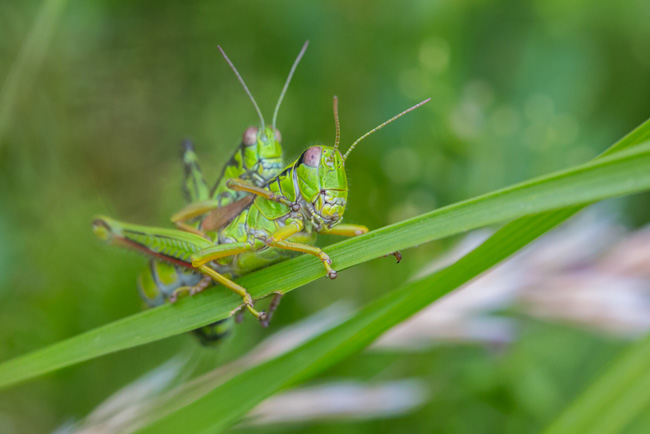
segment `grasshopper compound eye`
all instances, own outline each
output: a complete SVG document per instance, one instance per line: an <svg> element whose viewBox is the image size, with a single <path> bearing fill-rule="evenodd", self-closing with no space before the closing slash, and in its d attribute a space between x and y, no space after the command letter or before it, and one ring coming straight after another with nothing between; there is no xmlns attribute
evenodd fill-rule
<svg viewBox="0 0 650 434"><path fill-rule="evenodd" d="M321 158L321 148L318 146L313 146L305 151L302 158L302 162L307 166L316 168L319 167Z"/></svg>
<svg viewBox="0 0 650 434"><path fill-rule="evenodd" d="M254 127L249 127L244 131L242 142L243 140L244 145L248 146L252 146L256 144L257 140L258 128Z"/></svg>
<svg viewBox="0 0 650 434"><path fill-rule="evenodd" d="M279 143L281 143L281 139L282 139L280 131L277 129L275 129L274 132L275 140Z"/></svg>

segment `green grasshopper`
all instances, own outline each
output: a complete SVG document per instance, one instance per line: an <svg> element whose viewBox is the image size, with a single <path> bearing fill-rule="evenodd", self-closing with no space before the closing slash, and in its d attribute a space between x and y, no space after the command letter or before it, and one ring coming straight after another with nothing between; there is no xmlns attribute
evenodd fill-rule
<svg viewBox="0 0 650 434"><path fill-rule="evenodd" d="M264 119L260 109L240 74L220 46L218 48L240 82L252 103L259 117L260 123L260 128L250 127L244 131L242 142L225 165L214 187L209 192L205 182L195 154L190 143L184 145L183 159L185 171L185 179L184 188L186 197L191 204L181 212L172 216L172 220L179 228L193 232L196 225L192 226L186 225L184 221L203 216L210 210L229 205L243 197L245 193L232 190L226 187L227 179L236 178L251 182L258 186L262 186L282 169L283 163L280 132L276 127L277 116L283 99L296 68L308 46L310 41L306 41L293 64L274 110L272 126L266 128Z"/></svg>
<svg viewBox="0 0 650 434"><path fill-rule="evenodd" d="M110 243L138 249L155 257L192 270L197 270L205 276L201 283L190 288L179 288L176 293L187 292L191 295L201 291L212 281L219 283L241 296L243 303L236 311L244 307L263 323L267 320L267 313L254 309L253 300L248 291L230 279L288 258L296 251L315 255L322 263L329 278L334 279L337 275L327 254L314 245L316 233L349 236L361 235L368 231L367 227L354 224L340 224L347 204L348 190L344 162L359 142L401 116L430 101L426 100L395 116L357 139L343 156L339 150L340 132L336 97L334 97L334 111L336 127L335 147L321 145L309 147L301 156L278 175L269 180L265 186L259 187L248 181L229 179L226 184L230 189L254 194L240 199L240 210L217 220L223 222L221 226L206 224L206 218L198 228L202 233L212 235L207 238L193 233L124 223L105 217L95 218L92 228L98 237ZM224 207L210 212L220 214L229 211Z"/></svg>
<svg viewBox="0 0 650 434"><path fill-rule="evenodd" d="M187 219L187 211L171 219L181 229L192 232L197 232L195 227L201 223L203 216L197 215L215 207L227 206L248 194L231 190L226 187L226 181L232 177L250 181L259 186L263 185L280 171L283 166L280 132L276 128L277 115L282 101L295 70L308 45L306 41L292 66L275 108L272 127L265 127L264 119L256 102L238 71L222 49L218 47L222 54L242 85L257 111L260 121L260 128L250 127L244 132L242 141L224 167L214 187L210 190L205 181L191 142L187 141L182 143L183 150L182 157L185 175L183 186L185 196L190 205L190 216L194 218L194 225L185 224L181 219ZM201 275L189 269L163 261L151 259L147 268L138 276L138 290L143 301L150 307L161 305L171 296L181 287L193 287L201 283ZM223 320L193 331L203 344L211 343L228 333L231 321Z"/></svg>

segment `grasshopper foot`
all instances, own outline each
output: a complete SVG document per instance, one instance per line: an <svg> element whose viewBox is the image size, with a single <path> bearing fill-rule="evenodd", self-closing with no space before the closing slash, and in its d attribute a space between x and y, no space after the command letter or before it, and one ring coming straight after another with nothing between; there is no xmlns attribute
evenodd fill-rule
<svg viewBox="0 0 650 434"><path fill-rule="evenodd" d="M276 310L280 302L283 295L279 292L274 294L274 296L269 305L269 309L268 313L262 312L266 314L266 318L264 320L260 320L263 327L268 327L272 318L273 314Z"/></svg>
<svg viewBox="0 0 650 434"><path fill-rule="evenodd" d="M260 321L261 326L265 328L268 327L270 319L270 318L265 311L260 311L259 314L258 320Z"/></svg>
<svg viewBox="0 0 650 434"><path fill-rule="evenodd" d="M326 270L326 273L327 277L333 280L337 277L337 272L331 267L332 261L330 257L322 251L320 255L319 255L322 262Z"/></svg>
<svg viewBox="0 0 650 434"><path fill-rule="evenodd" d="M245 306L248 310L250 312L261 322L265 321L267 318L267 313L263 311L259 312L255 310L252 302L247 302L246 301Z"/></svg>
<svg viewBox="0 0 650 434"><path fill-rule="evenodd" d="M399 251L395 251L386 255L384 255L384 257L393 256L396 258L396 262L398 265L401 261L403 257L401 253Z"/></svg>

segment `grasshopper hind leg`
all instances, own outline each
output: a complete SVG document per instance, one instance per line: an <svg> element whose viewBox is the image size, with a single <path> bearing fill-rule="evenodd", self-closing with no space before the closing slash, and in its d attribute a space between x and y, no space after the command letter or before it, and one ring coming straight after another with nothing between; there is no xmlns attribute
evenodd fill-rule
<svg viewBox="0 0 650 434"><path fill-rule="evenodd" d="M204 179L202 172L198 163L198 158L194 151L192 141L186 140L182 144L182 151L181 156L183 161L184 171L184 176L183 191L187 201L191 203L205 200L209 198L210 191Z"/></svg>

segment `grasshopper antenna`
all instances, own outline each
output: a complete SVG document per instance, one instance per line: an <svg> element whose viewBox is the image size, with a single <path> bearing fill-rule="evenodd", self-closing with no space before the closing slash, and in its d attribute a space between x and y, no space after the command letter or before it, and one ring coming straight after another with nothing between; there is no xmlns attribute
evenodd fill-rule
<svg viewBox="0 0 650 434"><path fill-rule="evenodd" d="M333 107L335 123L336 131L335 141L334 148L335 152L337 150L340 143L340 127L338 111L338 99L336 95L333 98Z"/></svg>
<svg viewBox="0 0 650 434"><path fill-rule="evenodd" d="M248 88L240 74L238 72L234 65L231 61L227 56L223 49L218 45L217 47L231 68L234 72L253 104L255 108L260 119L261 125L261 130L265 130L265 123L260 109Z"/></svg>
<svg viewBox="0 0 650 434"><path fill-rule="evenodd" d="M276 130L276 121L280 106L287 90L293 75L296 69L298 64L303 56L309 44L309 39L304 44L296 59L293 64L286 81L282 90L274 111L272 122L273 129Z"/></svg>
<svg viewBox="0 0 650 434"><path fill-rule="evenodd" d="M366 138L373 133L379 130L395 120L427 103L432 99L427 97L427 99L413 106L390 119L381 124L363 135L354 142L343 156L343 161L345 161L347 157L359 142Z"/></svg>

